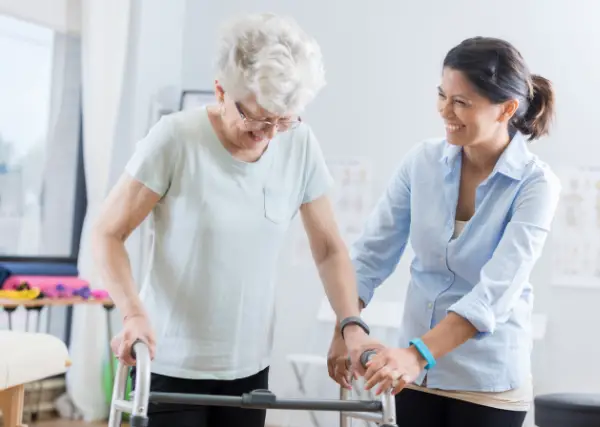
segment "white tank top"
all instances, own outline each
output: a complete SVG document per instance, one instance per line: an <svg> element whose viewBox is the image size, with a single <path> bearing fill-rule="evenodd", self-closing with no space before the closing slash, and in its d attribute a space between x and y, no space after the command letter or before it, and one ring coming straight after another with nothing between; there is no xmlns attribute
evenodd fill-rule
<svg viewBox="0 0 600 427"><path fill-rule="evenodd" d="M503 392L485 392L457 391L434 389L425 386L409 385L408 388L415 390L429 393L491 407L505 410L520 411L529 411L533 395L533 387L531 376L526 383L521 387ZM457 221L455 223L455 227L453 235L453 239L457 238L462 232L467 222L467 221Z"/></svg>

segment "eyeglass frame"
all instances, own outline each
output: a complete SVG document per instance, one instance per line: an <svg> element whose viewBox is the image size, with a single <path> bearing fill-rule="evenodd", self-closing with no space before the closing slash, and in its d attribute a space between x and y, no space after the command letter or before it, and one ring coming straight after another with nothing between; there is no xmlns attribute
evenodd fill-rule
<svg viewBox="0 0 600 427"><path fill-rule="evenodd" d="M246 126L250 127L252 123L258 124L262 124L261 129L275 127L279 132L278 122L273 122L266 120L260 120L248 118L248 116L244 113L240 102L234 100L234 104L241 118ZM290 123L290 127L283 131L287 131L295 128L302 123L302 119L299 115L297 120L288 120L285 122Z"/></svg>

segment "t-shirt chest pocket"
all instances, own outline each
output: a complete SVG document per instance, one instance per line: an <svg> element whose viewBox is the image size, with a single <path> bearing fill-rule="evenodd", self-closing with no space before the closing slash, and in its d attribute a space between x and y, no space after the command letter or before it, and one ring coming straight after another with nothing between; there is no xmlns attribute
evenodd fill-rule
<svg viewBox="0 0 600 427"><path fill-rule="evenodd" d="M283 182L271 182L265 186L263 191L264 203L264 212L266 219L277 224L281 224L289 222L293 217L297 208L293 202L294 197L293 193L294 191L290 186Z"/></svg>

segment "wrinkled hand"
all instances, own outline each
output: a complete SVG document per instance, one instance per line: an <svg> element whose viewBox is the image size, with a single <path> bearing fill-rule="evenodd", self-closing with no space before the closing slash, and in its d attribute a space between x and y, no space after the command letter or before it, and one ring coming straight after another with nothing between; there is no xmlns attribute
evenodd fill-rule
<svg viewBox="0 0 600 427"><path fill-rule="evenodd" d="M135 341L139 340L143 342L148 346L151 359L154 359L155 347L155 336L148 318L142 314L136 314L126 318L123 325L123 330L111 340L111 348L113 352L122 364L129 366L134 366L136 362L132 354L132 347Z"/></svg>
<svg viewBox="0 0 600 427"><path fill-rule="evenodd" d="M349 326L344 331L344 341L348 350L351 362L351 369L355 374L355 378L359 376L365 376L366 369L361 363L360 358L363 353L368 350L373 350L377 351L384 350L385 346L377 340L372 338L361 329L358 327Z"/></svg>
<svg viewBox="0 0 600 427"><path fill-rule="evenodd" d="M368 368L364 376L366 382L365 389L369 390L379 383L376 393L378 395L387 390L392 389L393 396L398 393L408 384L413 382L418 376L427 364L425 360L413 346L409 348L403 348L385 349L378 352L367 364Z"/></svg>
<svg viewBox="0 0 600 427"><path fill-rule="evenodd" d="M341 386L345 388L351 389L351 380L363 375L367 369L361 364L360 359L361 355L367 350L380 350L385 348L383 344L367 335L361 328L351 325L346 328L344 332L344 337L338 332L335 333L328 353L328 368L329 376Z"/></svg>

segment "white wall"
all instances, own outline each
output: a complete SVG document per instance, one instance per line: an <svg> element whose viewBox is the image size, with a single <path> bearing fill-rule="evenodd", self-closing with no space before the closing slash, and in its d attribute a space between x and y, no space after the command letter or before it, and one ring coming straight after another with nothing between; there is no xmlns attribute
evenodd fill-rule
<svg viewBox="0 0 600 427"><path fill-rule="evenodd" d="M327 65L329 85L310 108L305 120L311 123L328 157L359 156L370 158L377 165L374 190L378 195L395 166L410 147L421 139L442 135L442 126L435 110L435 100L441 62L447 50L464 38L476 35L499 36L512 42L521 50L533 71L555 81L558 101L558 119L552 136L535 146L535 151L556 168L592 161L600 155L594 136L600 85L600 30L597 24L600 13L600 3L591 0L574 3L561 0L531 1L511 0L493 4L472 0L410 2L382 1L366 6L367 2L254 0L250 3L240 0L213 2L188 0L185 15L182 80L184 89L211 89L214 79L212 65L217 26L234 12L269 11L293 15L321 44ZM593 336L592 326L600 321L600 314L596 308L600 291L554 287L549 286L552 272L549 247L536 269L533 279L537 294L536 311L548 313L549 321L546 339L537 345L533 355L536 393L559 390L600 391L600 367L591 361L600 359L600 344ZM278 393L289 392L295 380L283 357L291 352L316 351L325 354L329 328L324 335L314 320L322 293L314 268L293 266L286 262L281 268L278 329L271 389ZM378 295L400 300L408 277L407 265L409 260L406 255L397 272ZM335 391L323 372L311 374L309 393L332 397ZM298 414L295 418L309 426L306 416ZM271 421L281 421L281 414L270 414Z"/></svg>
<svg viewBox="0 0 600 427"><path fill-rule="evenodd" d="M81 9L80 0L0 0L0 12L21 19L54 29L55 31L63 33L78 34L81 28Z"/></svg>

